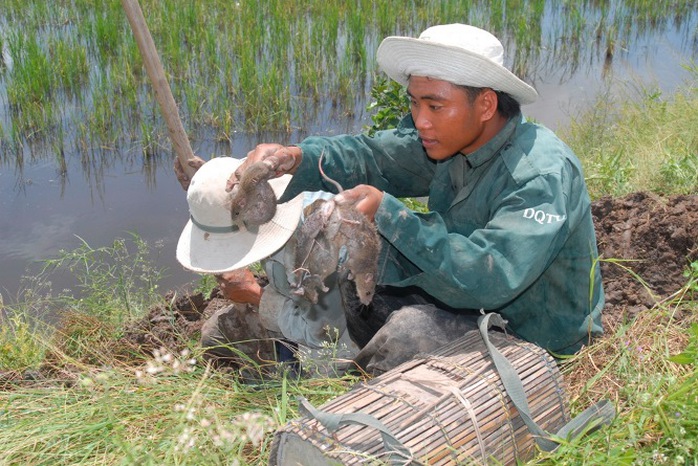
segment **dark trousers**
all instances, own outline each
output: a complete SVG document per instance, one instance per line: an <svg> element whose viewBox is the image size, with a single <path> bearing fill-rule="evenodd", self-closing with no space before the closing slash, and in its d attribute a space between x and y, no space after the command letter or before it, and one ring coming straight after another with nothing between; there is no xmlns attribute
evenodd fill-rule
<svg viewBox="0 0 698 466"><path fill-rule="evenodd" d="M378 375L393 368L417 355L430 352L462 336L468 331L477 329L478 312L449 309L431 299L418 288L402 288L379 286L370 305L361 304L356 294L354 283L350 280L340 280L340 287L347 323L347 328L352 339L361 349L354 362L365 371L373 375Z"/></svg>

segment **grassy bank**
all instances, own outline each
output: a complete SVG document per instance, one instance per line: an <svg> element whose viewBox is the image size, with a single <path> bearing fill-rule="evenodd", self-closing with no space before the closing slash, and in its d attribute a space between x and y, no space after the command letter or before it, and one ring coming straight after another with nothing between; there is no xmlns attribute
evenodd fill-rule
<svg viewBox="0 0 698 466"><path fill-rule="evenodd" d="M246 384L230 374L213 371L202 365L196 341L191 341L182 353L145 356L118 343L125 323L143 315L149 307L164 300L153 280L159 272L149 263L149 248L135 237L96 251L87 245L48 263L45 275L37 276L22 302L4 306L5 319L0 334L0 366L4 385L0 395L0 464L265 464L273 431L298 415L296 396L304 396L317 405L348 390L357 380L351 377L294 381L282 375L264 383ZM698 371L698 326L697 322L698 264L686 272L687 286L632 321L613 323L605 338L561 365L569 386L573 413L602 398L612 399L620 415L611 426L541 457L534 464L695 464L698 447ZM695 192L698 143L693 130L698 120L698 95L693 84L674 97L645 92L642 98L609 103L603 100L563 134L583 160L594 196L619 195L629 191L648 190L660 193ZM68 267L85 294L79 300L66 291L54 296L47 286L52 267ZM48 327L31 317L58 306L63 312L57 316L57 327ZM107 266L104 259L117 257Z"/></svg>
<svg viewBox="0 0 698 466"><path fill-rule="evenodd" d="M643 190L666 194L688 194L697 192L698 180L698 140L694 134L698 123L698 114L693 108L698 98L696 83L698 79L698 68L694 62L684 66L691 71L693 80L686 83L682 91L670 96L664 95L655 89L637 89L628 87L617 97L603 96L580 118L560 133L583 161L587 181L593 199L605 195L618 196L639 190Z"/></svg>

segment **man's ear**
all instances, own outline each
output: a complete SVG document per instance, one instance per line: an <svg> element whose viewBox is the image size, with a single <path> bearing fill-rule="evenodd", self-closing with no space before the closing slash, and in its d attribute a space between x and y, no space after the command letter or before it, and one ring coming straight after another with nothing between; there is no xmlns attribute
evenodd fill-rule
<svg viewBox="0 0 698 466"><path fill-rule="evenodd" d="M477 104L480 108L481 118L483 122L490 120L497 114L498 98L496 92L490 88L486 88L478 95L477 100Z"/></svg>

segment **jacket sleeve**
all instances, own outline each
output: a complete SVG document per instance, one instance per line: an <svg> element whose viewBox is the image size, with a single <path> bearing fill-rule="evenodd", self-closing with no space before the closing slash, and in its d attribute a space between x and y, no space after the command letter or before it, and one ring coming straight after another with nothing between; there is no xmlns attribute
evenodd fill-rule
<svg viewBox="0 0 698 466"><path fill-rule="evenodd" d="M387 284L399 286L417 285L437 299L452 307L491 310L500 308L511 301L534 282L543 272L561 248L568 236L568 214L560 176L546 175L531 180L517 190L508 193L494 203L491 210L492 214L488 223L466 235L448 231L446 223L439 213L418 214L409 210L393 197L385 195L375 217L379 230L390 245L401 253L395 256L408 260L410 265L385 268L394 271L392 277L388 271L383 279Z"/></svg>
<svg viewBox="0 0 698 466"><path fill-rule="evenodd" d="M321 177L318 167L320 156L324 154L322 161L323 170L327 176L338 182L345 190L360 184L368 184L397 197L416 197L428 195L430 183L435 171L436 163L427 157L414 129L410 124L411 119L407 121L396 129L378 132L372 137L364 135L345 135L329 137L309 137L299 144L303 153L302 161L279 202L284 202L304 191L321 191L336 192L335 188Z"/></svg>

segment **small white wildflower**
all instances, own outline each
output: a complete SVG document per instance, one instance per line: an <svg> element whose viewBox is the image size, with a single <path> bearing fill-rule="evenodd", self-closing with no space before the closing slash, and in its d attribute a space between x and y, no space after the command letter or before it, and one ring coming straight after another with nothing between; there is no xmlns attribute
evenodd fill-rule
<svg viewBox="0 0 698 466"><path fill-rule="evenodd" d="M253 445L256 447L260 445L264 439L265 430L263 425L255 423L252 423L247 426L246 432L247 436Z"/></svg>
<svg viewBox="0 0 698 466"><path fill-rule="evenodd" d="M200 422L200 425L205 428L207 428L211 426L213 424L208 419L204 418L202 418Z"/></svg>
<svg viewBox="0 0 698 466"><path fill-rule="evenodd" d="M666 455L662 453L657 450L654 450L652 456L653 461L656 463L662 464L666 462L668 460L667 459Z"/></svg>
<svg viewBox="0 0 698 466"><path fill-rule="evenodd" d="M177 412L183 412L186 408L187 407L183 404L175 404L174 407L174 411Z"/></svg>
<svg viewBox="0 0 698 466"><path fill-rule="evenodd" d="M218 430L219 437L220 437L222 441L227 442L232 442L236 438L235 434L225 429L219 427Z"/></svg>
<svg viewBox="0 0 698 466"><path fill-rule="evenodd" d="M196 442L196 436L192 434L192 428L186 427L179 436L177 441L179 446L181 446L183 451L187 451L191 449L195 446Z"/></svg>
<svg viewBox="0 0 698 466"><path fill-rule="evenodd" d="M146 366L146 373L151 374L149 375L154 375L164 371L164 367L157 365L156 365L151 361L149 361Z"/></svg>
<svg viewBox="0 0 698 466"><path fill-rule="evenodd" d="M186 415L186 419L191 421L195 419L195 410L194 408L190 408L187 413Z"/></svg>
<svg viewBox="0 0 698 466"><path fill-rule="evenodd" d="M187 443L191 435L191 428L189 427L185 427L182 432L179 436L178 439L178 443L182 444Z"/></svg>
<svg viewBox="0 0 698 466"><path fill-rule="evenodd" d="M271 429L273 424L270 417L264 415L259 413L254 413L246 412L236 418L233 423L240 429L245 431L239 437L244 441L249 440L253 445L258 446L262 443L266 431Z"/></svg>
<svg viewBox="0 0 698 466"><path fill-rule="evenodd" d="M190 351L188 348L184 348L186 349L181 350L180 354L181 358L185 359L190 355Z"/></svg>

